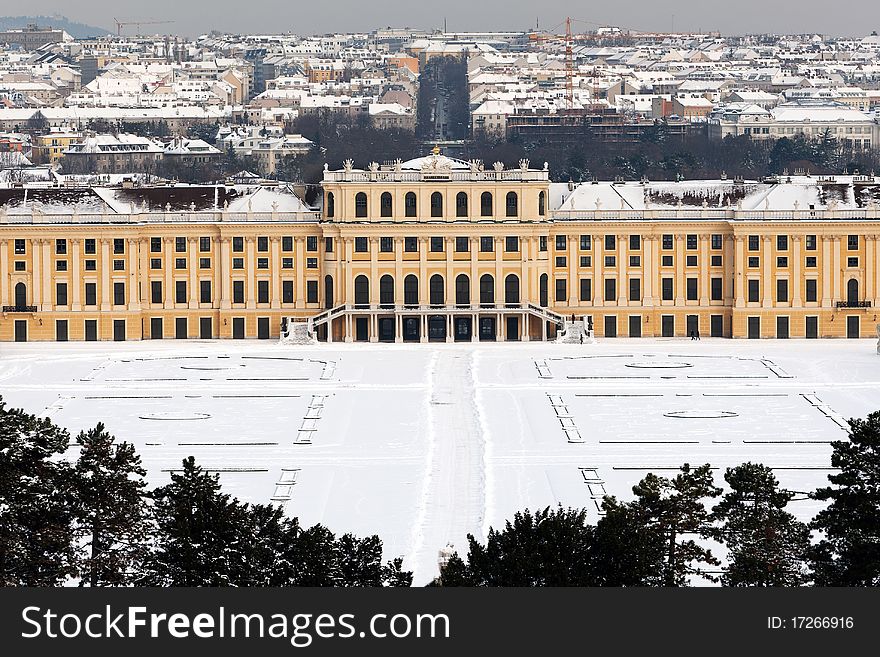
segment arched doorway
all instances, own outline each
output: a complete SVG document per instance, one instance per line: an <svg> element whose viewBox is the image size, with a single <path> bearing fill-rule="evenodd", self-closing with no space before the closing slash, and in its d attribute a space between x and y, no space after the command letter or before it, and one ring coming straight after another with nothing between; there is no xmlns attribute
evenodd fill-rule
<svg viewBox="0 0 880 657"><path fill-rule="evenodd" d="M369 279L364 275L360 275L355 278L354 285L355 306L367 306L369 303Z"/></svg>
<svg viewBox="0 0 880 657"><path fill-rule="evenodd" d="M27 306L27 289L25 283L20 282L15 285L14 292L15 302L15 306L17 309L21 309Z"/></svg>
<svg viewBox="0 0 880 657"><path fill-rule="evenodd" d="M381 277L380 282L380 303L383 308L389 308L394 306L394 280L392 276L386 274Z"/></svg>
<svg viewBox="0 0 880 657"><path fill-rule="evenodd" d="M438 274L434 274L429 281L429 301L432 306L440 306L444 305L445 289L443 277Z"/></svg>
<svg viewBox="0 0 880 657"><path fill-rule="evenodd" d="M419 303L419 292L418 277L415 275L411 274L404 277L404 304L408 306L417 306Z"/></svg>
<svg viewBox="0 0 880 657"><path fill-rule="evenodd" d="M857 305L859 301L859 283L857 279L853 278L847 282L847 301L848 305L853 306Z"/></svg>
<svg viewBox="0 0 880 657"><path fill-rule="evenodd" d="M455 292L456 296L455 301L456 305L462 306L466 306L470 305L470 280L468 275L464 274L461 274L456 277L455 288Z"/></svg>
<svg viewBox="0 0 880 657"><path fill-rule="evenodd" d="M495 301L494 294L494 277L489 274L484 274L480 279L480 305L494 305Z"/></svg>
<svg viewBox="0 0 880 657"><path fill-rule="evenodd" d="M331 275L326 275L324 280L325 286L325 290L324 294L325 300L325 308L329 309L333 307L334 302L334 298L333 279Z"/></svg>
<svg viewBox="0 0 880 657"><path fill-rule="evenodd" d="M505 280L505 304L516 305L520 303L520 297L519 278L514 274L509 274Z"/></svg>

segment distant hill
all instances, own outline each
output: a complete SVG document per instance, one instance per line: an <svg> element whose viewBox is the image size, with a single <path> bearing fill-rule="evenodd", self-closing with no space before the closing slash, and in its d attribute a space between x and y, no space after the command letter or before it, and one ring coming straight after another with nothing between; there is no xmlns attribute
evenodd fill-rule
<svg viewBox="0 0 880 657"><path fill-rule="evenodd" d="M41 27L50 27L63 29L73 37L79 39L106 35L111 33L109 30L72 21L63 16L0 16L0 31L11 29L20 29L34 23Z"/></svg>

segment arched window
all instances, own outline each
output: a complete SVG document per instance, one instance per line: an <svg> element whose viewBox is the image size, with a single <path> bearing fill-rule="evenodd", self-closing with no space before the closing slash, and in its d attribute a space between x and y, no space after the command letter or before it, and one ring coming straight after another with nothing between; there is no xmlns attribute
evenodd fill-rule
<svg viewBox="0 0 880 657"><path fill-rule="evenodd" d="M382 192L380 199L380 217L392 217L393 211L393 206L392 197L391 193L387 192Z"/></svg>
<svg viewBox="0 0 880 657"><path fill-rule="evenodd" d="M518 197L516 192L511 191L507 193L506 198L506 217L514 217L518 216Z"/></svg>
<svg viewBox="0 0 880 657"><path fill-rule="evenodd" d="M468 196L466 192L459 192L456 196L456 217L468 217Z"/></svg>
<svg viewBox="0 0 880 657"><path fill-rule="evenodd" d="M847 282L847 302L850 304L855 304L859 302L859 283L857 279L853 278Z"/></svg>
<svg viewBox="0 0 880 657"><path fill-rule="evenodd" d="M462 306L470 305L470 280L468 275L464 274L461 274L456 277L455 286L455 291L456 297L455 301L456 305L464 305Z"/></svg>
<svg viewBox="0 0 880 657"><path fill-rule="evenodd" d="M325 284L325 308L332 308L334 301L333 278L331 275L326 275L324 280Z"/></svg>
<svg viewBox="0 0 880 657"><path fill-rule="evenodd" d="M415 306L419 304L419 287L417 275L410 274L405 277L404 282L404 304L410 306Z"/></svg>
<svg viewBox="0 0 880 657"><path fill-rule="evenodd" d="M539 281L539 305L543 307L548 307L548 274L541 274Z"/></svg>
<svg viewBox="0 0 880 657"><path fill-rule="evenodd" d="M364 275L360 275L355 278L354 287L355 305L359 306L368 305L370 300L369 285L369 279Z"/></svg>
<svg viewBox="0 0 880 657"><path fill-rule="evenodd" d="M509 274L505 280L505 304L519 304L520 300L519 278L513 274Z"/></svg>
<svg viewBox="0 0 880 657"><path fill-rule="evenodd" d="M432 192L430 203L431 207L431 217L443 217L443 195L439 192Z"/></svg>
<svg viewBox="0 0 880 657"><path fill-rule="evenodd" d="M27 289L25 283L21 282L16 284L14 289L15 303L16 308L22 308L27 306Z"/></svg>
<svg viewBox="0 0 880 657"><path fill-rule="evenodd" d="M481 216L488 217L492 216L493 212L493 201L491 192L483 192L481 195Z"/></svg>
<svg viewBox="0 0 880 657"><path fill-rule="evenodd" d="M380 279L380 304L383 306L392 306L394 303L394 278L390 275L383 275Z"/></svg>
<svg viewBox="0 0 880 657"><path fill-rule="evenodd" d="M480 279L480 304L487 305L492 305L495 301L495 296L494 279L492 275L488 274L484 274Z"/></svg>
<svg viewBox="0 0 880 657"><path fill-rule="evenodd" d="M335 198L333 192L328 192L326 200L326 217L331 218L335 216Z"/></svg>
<svg viewBox="0 0 880 657"><path fill-rule="evenodd" d="M429 281L429 301L431 305L443 305L444 303L445 289L443 277L438 274L434 274Z"/></svg>
<svg viewBox="0 0 880 657"><path fill-rule="evenodd" d="M363 192L358 192L355 197L355 216L358 218L363 218L367 217L368 213L367 195Z"/></svg>
<svg viewBox="0 0 880 657"><path fill-rule="evenodd" d="M412 192L407 192L404 199L405 203L405 217L416 217L417 213L417 209L416 194Z"/></svg>
<svg viewBox="0 0 880 657"><path fill-rule="evenodd" d="M546 212L546 195L544 191L540 191L538 199L538 212L539 216L545 216Z"/></svg>

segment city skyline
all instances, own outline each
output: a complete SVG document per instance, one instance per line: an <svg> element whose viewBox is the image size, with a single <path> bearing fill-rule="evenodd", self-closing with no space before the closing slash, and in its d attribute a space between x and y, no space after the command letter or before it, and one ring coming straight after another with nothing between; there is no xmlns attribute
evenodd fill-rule
<svg viewBox="0 0 880 657"><path fill-rule="evenodd" d="M114 19L137 21L174 21L154 28L159 31L191 36L216 30L235 33L290 32L309 34L342 31L368 31L387 26L423 29L442 29L445 23L450 31L524 30L536 27L560 32L566 15L571 16L575 31L584 32L602 25L611 25L638 31L719 31L725 34L784 33L819 33L831 35L863 35L880 28L880 6L860 0L844 0L830 16L825 4L815 0L800 2L796 14L786 7L773 7L757 0L742 0L737 12L720 15L713 6L684 0L673 0L662 5L641 0L626 4L626 8L601 8L597 11L560 0L548 0L539 6L511 6L498 0L487 0L477 6L462 0L449 0L441 6L410 5L402 7L389 0L376 0L365 11L360 3L344 0L328 5L278 7L266 0L253 0L245 13L229 0L220 0L211 4L212 14L206 15L204 6L197 3L184 5L166 0L157 0L148 7L131 2L107 3L97 0L85 0L74 5L58 0L42 0L30 4L27 11L32 14L63 15L72 20L114 30Z"/></svg>

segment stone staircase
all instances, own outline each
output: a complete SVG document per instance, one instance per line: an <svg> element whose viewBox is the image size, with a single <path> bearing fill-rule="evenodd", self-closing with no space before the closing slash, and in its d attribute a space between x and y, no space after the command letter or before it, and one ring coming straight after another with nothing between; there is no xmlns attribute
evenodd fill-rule
<svg viewBox="0 0 880 657"><path fill-rule="evenodd" d="M593 343L594 339L592 333L587 326L585 320L583 318L572 321L570 320L565 320L561 331L557 334L556 343L570 344Z"/></svg>
<svg viewBox="0 0 880 657"><path fill-rule="evenodd" d="M310 322L303 320L297 321L293 318L288 318L286 322L282 327L280 342L283 344L314 344L316 341L311 330Z"/></svg>

